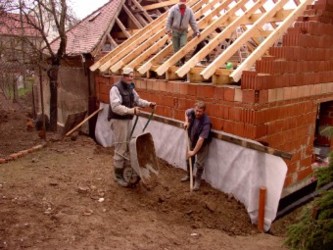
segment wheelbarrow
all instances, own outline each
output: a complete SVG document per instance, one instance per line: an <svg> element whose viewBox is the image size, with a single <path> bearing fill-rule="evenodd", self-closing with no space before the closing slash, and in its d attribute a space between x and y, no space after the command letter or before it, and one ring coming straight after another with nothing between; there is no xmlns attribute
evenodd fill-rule
<svg viewBox="0 0 333 250"><path fill-rule="evenodd" d="M144 132L150 121L155 111L153 110L143 129L141 134L137 135L136 137L132 137L134 131L139 117L137 115L135 121L130 134L130 139L128 143L129 151L129 159L126 157L127 160L129 160L130 164L126 164L124 168L123 177L126 182L130 185L136 185L141 179L144 184L148 184L153 174L158 175L159 167L152 135L148 132Z"/></svg>

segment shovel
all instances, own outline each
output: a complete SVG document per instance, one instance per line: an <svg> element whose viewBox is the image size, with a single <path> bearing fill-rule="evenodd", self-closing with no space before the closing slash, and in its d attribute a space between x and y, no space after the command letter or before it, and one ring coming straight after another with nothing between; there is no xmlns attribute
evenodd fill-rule
<svg viewBox="0 0 333 250"><path fill-rule="evenodd" d="M187 160L189 160L190 170L189 168L190 176L190 190L192 193L193 189L193 177L192 162L192 157L191 157ZM190 151L190 141L188 135L188 129L185 130L186 135L187 145L187 151Z"/></svg>

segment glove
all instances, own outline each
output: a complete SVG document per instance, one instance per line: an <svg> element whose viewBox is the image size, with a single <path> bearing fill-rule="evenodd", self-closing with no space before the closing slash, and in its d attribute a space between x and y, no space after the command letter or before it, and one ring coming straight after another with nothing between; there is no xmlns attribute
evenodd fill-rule
<svg viewBox="0 0 333 250"><path fill-rule="evenodd" d="M156 103L155 102L150 102L149 107L153 109L154 107L155 109Z"/></svg>

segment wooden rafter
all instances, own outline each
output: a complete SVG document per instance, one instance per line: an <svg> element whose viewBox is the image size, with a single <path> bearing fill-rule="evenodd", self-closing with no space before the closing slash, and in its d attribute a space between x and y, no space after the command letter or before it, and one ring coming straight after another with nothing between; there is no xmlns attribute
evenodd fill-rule
<svg viewBox="0 0 333 250"><path fill-rule="evenodd" d="M116 18L116 22L117 24L120 28L127 38L128 38L132 35L126 30L126 28L122 23L119 18Z"/></svg>
<svg viewBox="0 0 333 250"><path fill-rule="evenodd" d="M140 10L141 13L142 11L143 16L148 20L146 21L152 22L153 20L144 8L135 0L131 0L131 1L138 10Z"/></svg>
<svg viewBox="0 0 333 250"><path fill-rule="evenodd" d="M228 28L224 29L221 33L214 37L214 39L210 40L210 41L207 46L195 55L184 65L179 69L178 69L176 73L181 77L185 75L190 69L192 67L193 67L201 60L210 53L210 51L220 44L221 43L227 38L231 36L231 35L241 23L245 20L250 19L251 15L261 6L265 3L265 0L259 0L247 11L242 15L237 18L228 25ZM238 10L239 6L235 5L230 11L231 14ZM227 12L224 18L225 19L229 19L228 12ZM239 4L243 3L244 2L239 2Z"/></svg>
<svg viewBox="0 0 333 250"><path fill-rule="evenodd" d="M148 62L144 65L137 70L142 74L146 73L154 63L161 61L167 55L172 51L172 45L171 43L159 53L157 54L152 58L151 57L151 62ZM198 22L198 26L201 27L209 22L209 21L213 16L219 12L229 4L235 0L226 0L210 13L208 15ZM195 17L198 18L204 14L204 13L210 9L218 2L221 2L218 0L216 0L209 3L201 9L198 8L202 6L198 5L193 6L194 11L198 9L200 10L199 11L195 13ZM156 72L160 75L164 74L167 71L162 71L164 72ZM188 35L189 37L193 33L191 29ZM171 66L177 62L177 61L172 64L167 63Z"/></svg>
<svg viewBox="0 0 333 250"><path fill-rule="evenodd" d="M142 28L144 27L136 18L133 14L128 8L126 5L123 5L123 9L132 21L137 27L138 28Z"/></svg>
<svg viewBox="0 0 333 250"><path fill-rule="evenodd" d="M266 22L267 24L267 19L268 19L274 16L277 12L279 10L285 5L288 0L280 0L271 10L267 12L253 24L253 26L246 31L224 51L224 53L219 56L206 68L201 72L201 75L206 79L210 78L214 73L220 66L225 64L230 57L237 51L240 46L246 42L252 37L255 35L253 34L258 34L258 28L261 28Z"/></svg>
<svg viewBox="0 0 333 250"><path fill-rule="evenodd" d="M232 72L230 76L232 77L234 81L238 81L241 77L241 74L243 70L247 70L254 64L256 60L262 56L269 47L273 45L276 39L282 35L295 20L300 14L304 12L306 6L312 2L312 0L306 0L300 4L287 18L281 25L272 32L266 40L265 43L263 43L256 48L251 55L251 56L246 59L234 72Z"/></svg>
<svg viewBox="0 0 333 250"><path fill-rule="evenodd" d="M117 44L116 41L112 38L110 34L108 34L107 37L109 41L113 47L117 47L118 46L118 42Z"/></svg>
<svg viewBox="0 0 333 250"><path fill-rule="evenodd" d="M139 27L141 24L142 29L134 33L127 32L133 35L92 66L90 70L110 71L118 73L121 68L128 66L135 68L139 73L148 77L153 77L157 75L170 79L184 78L187 74L187 79L193 81L212 81L220 84L239 80L243 71L251 68L260 57L267 53L268 48L274 44L292 24L294 20L302 14L307 4L312 4L310 0L265 0L252 1L248 0L195 0L189 1L188 6L193 9L202 36L191 38L192 32L190 28L188 34L189 40L186 45L176 53L172 53L172 42L164 32L168 12L163 13L153 21L149 20L144 13L148 14L147 10L153 10L155 15L158 8L162 13L164 6L170 6L173 0L165 1L156 0L155 3L142 7L138 0L131 0L132 6L137 11L135 15L128 14L129 18ZM203 39L209 42L195 55L189 55ZM227 61L238 62L236 70L223 70ZM174 66L183 56L189 60L179 68ZM283 8L288 1L293 1L293 10ZM240 27L244 28L241 33L235 33ZM242 48L247 48L246 53L240 54ZM211 56L209 61L203 60L207 55ZM262 27L269 24L268 31ZM224 45L224 41L233 41Z"/></svg>
<svg viewBox="0 0 333 250"><path fill-rule="evenodd" d="M223 15L221 16L212 23L202 31L200 37L197 37L188 42L186 45L171 57L156 70L158 71L156 71L158 75L162 75L167 71L170 66L175 64L177 62L195 47L198 43L202 41L217 28L223 26L230 15L232 15L248 0L241 0L233 7ZM223 9L229 5L233 0L228 1L228 0L219 6ZM201 20L200 22L205 21L205 19L205 18L210 19L212 17L208 16Z"/></svg>
<svg viewBox="0 0 333 250"><path fill-rule="evenodd" d="M143 9L147 10L146 11L155 9L167 6L170 6L175 4L179 2L179 0L168 0L170 1L165 1L149 5L144 6Z"/></svg>

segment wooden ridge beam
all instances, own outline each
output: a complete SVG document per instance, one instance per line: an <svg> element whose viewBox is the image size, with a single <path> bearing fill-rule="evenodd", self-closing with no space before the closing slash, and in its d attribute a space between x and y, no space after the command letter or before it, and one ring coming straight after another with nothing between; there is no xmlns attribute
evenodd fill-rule
<svg viewBox="0 0 333 250"><path fill-rule="evenodd" d="M229 38L231 35L236 29L244 20L249 19L254 12L267 1L263 0L259 0L248 10L241 16L240 16L229 24L225 29L211 40L210 40L208 44L195 55L188 61L179 69L178 69L176 73L180 76L183 76L193 67L201 60L206 56L215 48L227 38Z"/></svg>
<svg viewBox="0 0 333 250"><path fill-rule="evenodd" d="M234 80L234 81L238 81L241 77L243 70L246 70L252 67L256 60L260 58L274 43L277 38L283 35L283 34L292 24L304 11L307 5L311 4L313 0L304 0L297 8L293 10L291 14L286 18L284 22L279 25L267 38L264 42L260 44L246 60L230 75Z"/></svg>
<svg viewBox="0 0 333 250"><path fill-rule="evenodd" d="M241 45L247 42L250 38L254 36L254 34L258 33L258 29L268 21L266 20L274 16L277 12L279 10L285 5L288 0L280 0L271 10L267 12L259 19L253 24L253 26L246 31L235 41L219 56L201 73L204 78L207 79L213 75L217 68L218 68L226 62L238 49Z"/></svg>

